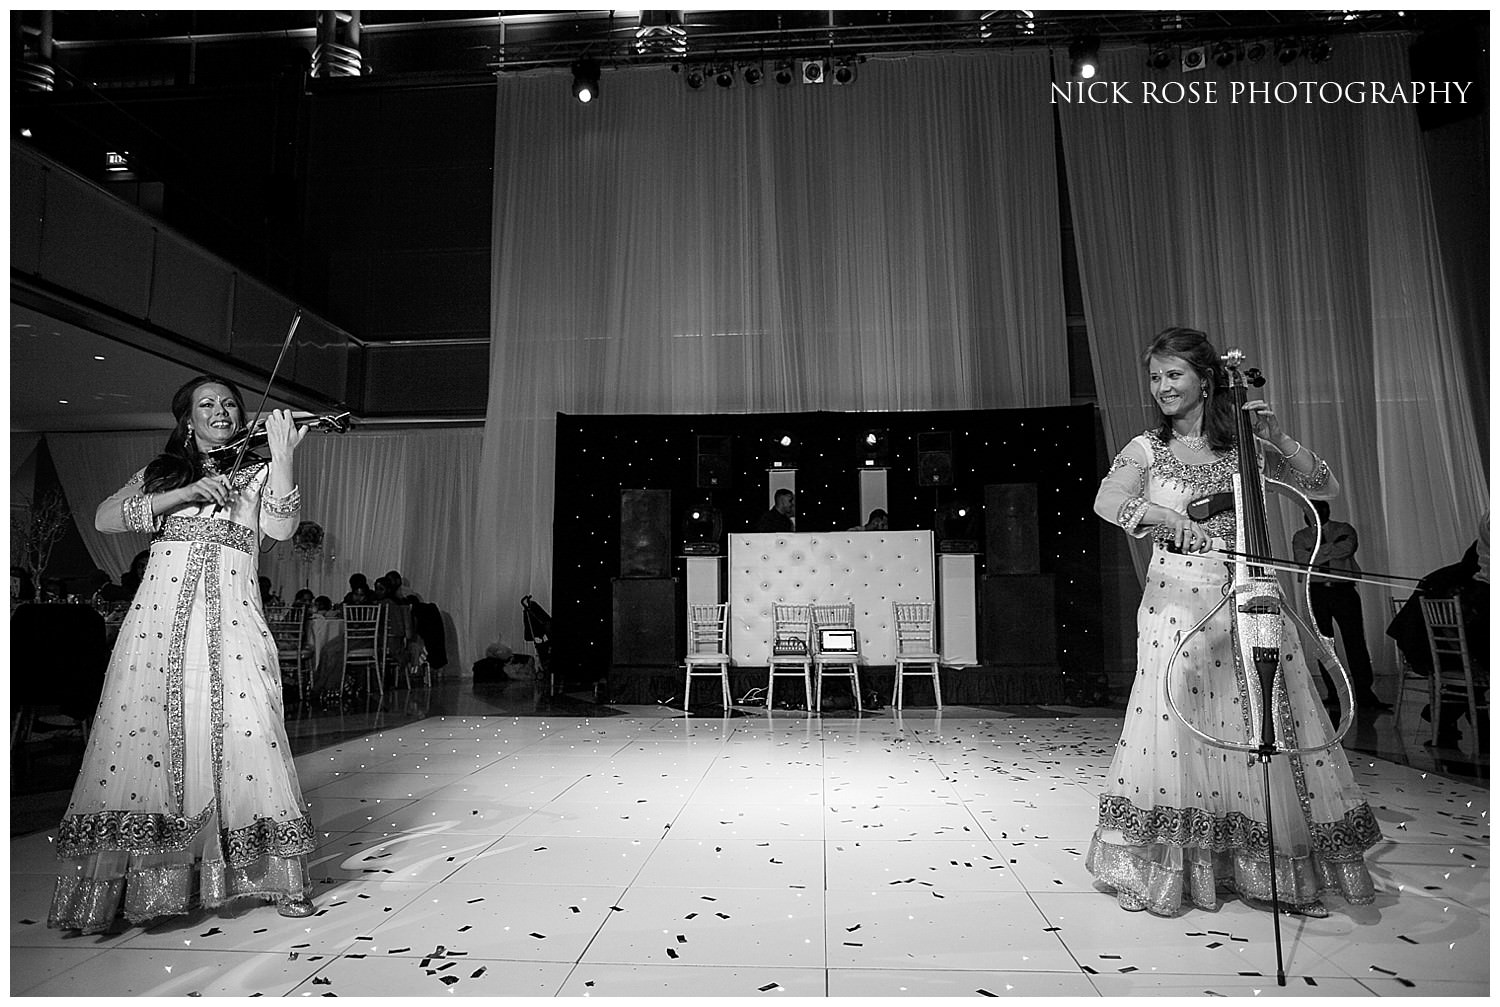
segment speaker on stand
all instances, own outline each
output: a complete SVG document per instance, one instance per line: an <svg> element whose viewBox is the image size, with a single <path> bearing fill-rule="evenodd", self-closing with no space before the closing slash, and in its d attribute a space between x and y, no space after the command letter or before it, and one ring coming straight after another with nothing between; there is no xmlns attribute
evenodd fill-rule
<svg viewBox="0 0 1500 1007"><path fill-rule="evenodd" d="M1056 665L1057 656L1055 620L1055 586L1052 574L1042 572L1040 556L1037 485L1032 483L989 484L985 488L985 543L986 569L982 591L984 659L990 665Z"/></svg>
<svg viewBox="0 0 1500 1007"><path fill-rule="evenodd" d="M623 489L621 493L620 526L620 576L612 581L613 613L612 665L673 665L677 653L677 580L671 576L671 494L669 490Z"/></svg>

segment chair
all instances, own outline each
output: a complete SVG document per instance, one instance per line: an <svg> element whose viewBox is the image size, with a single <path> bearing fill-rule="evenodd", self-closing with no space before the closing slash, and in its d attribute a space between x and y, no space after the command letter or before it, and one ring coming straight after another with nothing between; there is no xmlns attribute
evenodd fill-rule
<svg viewBox="0 0 1500 1007"><path fill-rule="evenodd" d="M773 604L773 645L769 661L766 707L769 712L774 706L774 688L777 677L800 677L804 685L806 707L810 713L814 709L812 682L812 630L810 609L807 605L785 604Z"/></svg>
<svg viewBox="0 0 1500 1007"><path fill-rule="evenodd" d="M1426 676L1412 666L1399 646L1392 643L1396 656L1396 667L1400 680L1395 706L1394 728L1399 738L1405 694L1409 683L1426 683ZM1393 621L1411 599L1409 597L1401 598L1393 596L1389 598L1389 615Z"/></svg>
<svg viewBox="0 0 1500 1007"><path fill-rule="evenodd" d="M344 643L343 666L340 681L340 693L342 694L351 666L364 666L366 670L366 692L373 675L379 694L383 697L383 684L382 680L384 632L382 605L344 605Z"/></svg>
<svg viewBox="0 0 1500 1007"><path fill-rule="evenodd" d="M1484 751L1484 742L1480 735L1484 726L1479 717L1479 711L1488 712L1488 700L1479 701L1460 604L1458 598L1433 598L1421 597L1421 606L1433 663L1432 675L1429 681L1429 701L1432 745L1437 745L1442 705L1445 698L1462 699L1466 704L1470 721L1476 732L1476 744L1480 752Z"/></svg>
<svg viewBox="0 0 1500 1007"><path fill-rule="evenodd" d="M934 605L930 602L902 603L894 603L896 646L895 662L896 672L894 704L897 709L903 708L904 680L908 675L930 675L937 709L942 709L938 654L935 637Z"/></svg>
<svg viewBox="0 0 1500 1007"><path fill-rule="evenodd" d="M816 707L821 712L823 700L823 683L826 676L850 678L855 707L858 712L863 712L861 689L859 679L859 656L854 621L854 607L852 603L811 606L814 645L813 662L817 676ZM855 642L852 650L829 651L824 649L824 630L849 630Z"/></svg>
<svg viewBox="0 0 1500 1007"><path fill-rule="evenodd" d="M692 682L695 677L717 677L720 682L723 707L727 715L731 705L728 671L730 659L727 650L727 603L707 605L690 605L688 611L687 651L685 656L686 674L683 709L688 710Z"/></svg>
<svg viewBox="0 0 1500 1007"><path fill-rule="evenodd" d="M275 643L282 673L291 672L298 689L300 699L307 700L311 690L313 647L307 631L308 609L303 605L266 605L264 612L266 621Z"/></svg>

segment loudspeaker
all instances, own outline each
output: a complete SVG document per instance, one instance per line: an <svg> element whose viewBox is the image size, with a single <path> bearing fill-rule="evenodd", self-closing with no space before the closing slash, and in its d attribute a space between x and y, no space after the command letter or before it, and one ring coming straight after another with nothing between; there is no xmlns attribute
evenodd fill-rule
<svg viewBox="0 0 1500 1007"><path fill-rule="evenodd" d="M954 479L954 470L952 450L952 436L950 432L918 433L918 449L917 482L923 486L952 486Z"/></svg>
<svg viewBox="0 0 1500 1007"><path fill-rule="evenodd" d="M1035 483L987 484L985 491L986 573L990 575L1037 574L1041 572L1038 521L1038 491Z"/></svg>
<svg viewBox="0 0 1500 1007"><path fill-rule="evenodd" d="M696 487L701 488L722 488L730 486L732 479L732 437L717 435L698 435L696 439L697 443L697 478Z"/></svg>
<svg viewBox="0 0 1500 1007"><path fill-rule="evenodd" d="M1049 575L985 576L983 586L983 617L984 663L988 665L1024 664L1054 664L1056 660L1056 643L1053 577Z"/></svg>
<svg viewBox="0 0 1500 1007"><path fill-rule="evenodd" d="M671 535L670 504L670 490L626 489L621 491L620 530L620 575L624 578L658 578L670 575Z"/></svg>
<svg viewBox="0 0 1500 1007"><path fill-rule="evenodd" d="M677 659L677 580L672 578L648 579L617 578L612 581L613 607L613 637L612 664L619 666L673 666Z"/></svg>

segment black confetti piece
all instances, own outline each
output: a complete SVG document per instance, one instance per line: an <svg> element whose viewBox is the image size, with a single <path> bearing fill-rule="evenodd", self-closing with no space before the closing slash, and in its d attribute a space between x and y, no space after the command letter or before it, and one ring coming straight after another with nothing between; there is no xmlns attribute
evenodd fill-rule
<svg viewBox="0 0 1500 1007"><path fill-rule="evenodd" d="M862 924L858 924L846 928L846 932L853 932L859 930L862 926Z"/></svg>
<svg viewBox="0 0 1500 1007"><path fill-rule="evenodd" d="M1306 985L1317 986L1317 981L1312 977L1308 976L1303 978Z"/></svg>
<svg viewBox="0 0 1500 1007"><path fill-rule="evenodd" d="M714 914L720 918L726 920L730 919L730 916L721 912L718 912Z"/></svg>
<svg viewBox="0 0 1500 1007"><path fill-rule="evenodd" d="M224 931L217 927L213 927L198 936L203 937L208 937L218 935Z"/></svg>
<svg viewBox="0 0 1500 1007"><path fill-rule="evenodd" d="M546 935L536 932L532 932L530 936L540 939L546 939Z"/></svg>
<svg viewBox="0 0 1500 1007"><path fill-rule="evenodd" d="M1057 932L1061 930L1061 927L1052 927L1044 928L1043 932Z"/></svg>
<svg viewBox="0 0 1500 1007"><path fill-rule="evenodd" d="M332 985L332 978L314 977L312 981L314 985Z"/></svg>
<svg viewBox="0 0 1500 1007"><path fill-rule="evenodd" d="M460 981L459 977L449 975L451 976L446 976L440 977L440 981L444 984L449 986Z"/></svg>
<svg viewBox="0 0 1500 1007"><path fill-rule="evenodd" d="M1081 966L1082 970L1090 974L1098 974L1096 970L1091 967L1087 965Z"/></svg>
<svg viewBox="0 0 1500 1007"><path fill-rule="evenodd" d="M1377 966L1372 965L1369 967L1373 970L1389 976L1395 976L1398 974L1394 971Z"/></svg>
<svg viewBox="0 0 1500 1007"><path fill-rule="evenodd" d="M472 929L472 925L466 925L462 927L456 932L462 933Z"/></svg>
<svg viewBox="0 0 1500 1007"><path fill-rule="evenodd" d="M685 935L681 934L677 934L676 938L679 943L686 943L688 939Z"/></svg>
<svg viewBox="0 0 1500 1007"><path fill-rule="evenodd" d="M469 976L472 979L476 979L482 976L487 970L487 966L481 966Z"/></svg>
<svg viewBox="0 0 1500 1007"><path fill-rule="evenodd" d="M450 961L440 966L436 971L441 972L454 967L458 963Z"/></svg>
<svg viewBox="0 0 1500 1007"><path fill-rule="evenodd" d="M679 956L676 950L670 947L666 949L666 953L669 957L676 960Z"/></svg>
<svg viewBox="0 0 1500 1007"><path fill-rule="evenodd" d="M624 911L622 907L613 905L609 907L612 911Z"/></svg>
<svg viewBox="0 0 1500 1007"><path fill-rule="evenodd" d="M268 932L268 928L261 928L253 931L254 934L260 934Z"/></svg>
<svg viewBox="0 0 1500 1007"><path fill-rule="evenodd" d="M862 947L865 945L861 942L843 942L845 946L856 947Z"/></svg>
<svg viewBox="0 0 1500 1007"><path fill-rule="evenodd" d="M1139 970L1134 966L1121 967L1121 968L1117 970L1121 973L1129 973Z"/></svg>
<svg viewBox="0 0 1500 1007"><path fill-rule="evenodd" d="M347 954L343 957L350 959L363 959L367 957L365 954Z"/></svg>
<svg viewBox="0 0 1500 1007"><path fill-rule="evenodd" d="M570 906L569 908L571 912L577 914L581 913L581 909L576 906Z"/></svg>
<svg viewBox="0 0 1500 1007"><path fill-rule="evenodd" d="M1120 960L1124 956L1116 954L1099 954L1100 959L1115 960Z"/></svg>
<svg viewBox="0 0 1500 1007"><path fill-rule="evenodd" d="M481 902L485 900L484 897L478 897L473 899L468 900L468 904L473 904Z"/></svg>
<svg viewBox="0 0 1500 1007"><path fill-rule="evenodd" d="M758 991L763 992L767 992L774 989L781 989L779 983L773 982L758 988Z"/></svg>
<svg viewBox="0 0 1500 1007"><path fill-rule="evenodd" d="M411 950L411 947L402 947L404 948L388 949L388 954L397 954L407 952Z"/></svg>
<svg viewBox="0 0 1500 1007"><path fill-rule="evenodd" d="M1209 949L1216 949L1223 946L1223 942L1215 941L1205 945Z"/></svg>
<svg viewBox="0 0 1500 1007"><path fill-rule="evenodd" d="M304 949L310 947L310 943L304 943L291 946L295 949ZM368 940L371 938L358 938Z"/></svg>
<svg viewBox="0 0 1500 1007"><path fill-rule="evenodd" d="M1396 979L1404 986L1408 988L1414 988L1416 984L1412 981L1402 977L1397 976Z"/></svg>
<svg viewBox="0 0 1500 1007"><path fill-rule="evenodd" d="M419 967L425 969L430 965L431 959L429 958L423 958L419 963ZM364 957L363 955L358 957Z"/></svg>
<svg viewBox="0 0 1500 1007"><path fill-rule="evenodd" d="M1255 971L1242 971L1237 974L1241 976L1252 977L1260 977L1262 973Z"/></svg>
<svg viewBox="0 0 1500 1007"><path fill-rule="evenodd" d="M1398 939L1414 945L1420 943L1405 935L1398 935Z"/></svg>
<svg viewBox="0 0 1500 1007"><path fill-rule="evenodd" d="M992 997L997 997L997 994L983 988L979 988L974 992L978 995Z"/></svg>

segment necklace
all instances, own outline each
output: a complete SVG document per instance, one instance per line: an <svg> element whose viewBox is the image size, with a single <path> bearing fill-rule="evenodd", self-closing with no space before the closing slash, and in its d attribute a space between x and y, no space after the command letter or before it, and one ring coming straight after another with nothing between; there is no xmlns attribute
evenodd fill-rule
<svg viewBox="0 0 1500 1007"><path fill-rule="evenodd" d="M1181 443L1187 450L1202 452L1210 450L1208 435L1194 435L1174 434L1174 439Z"/></svg>

